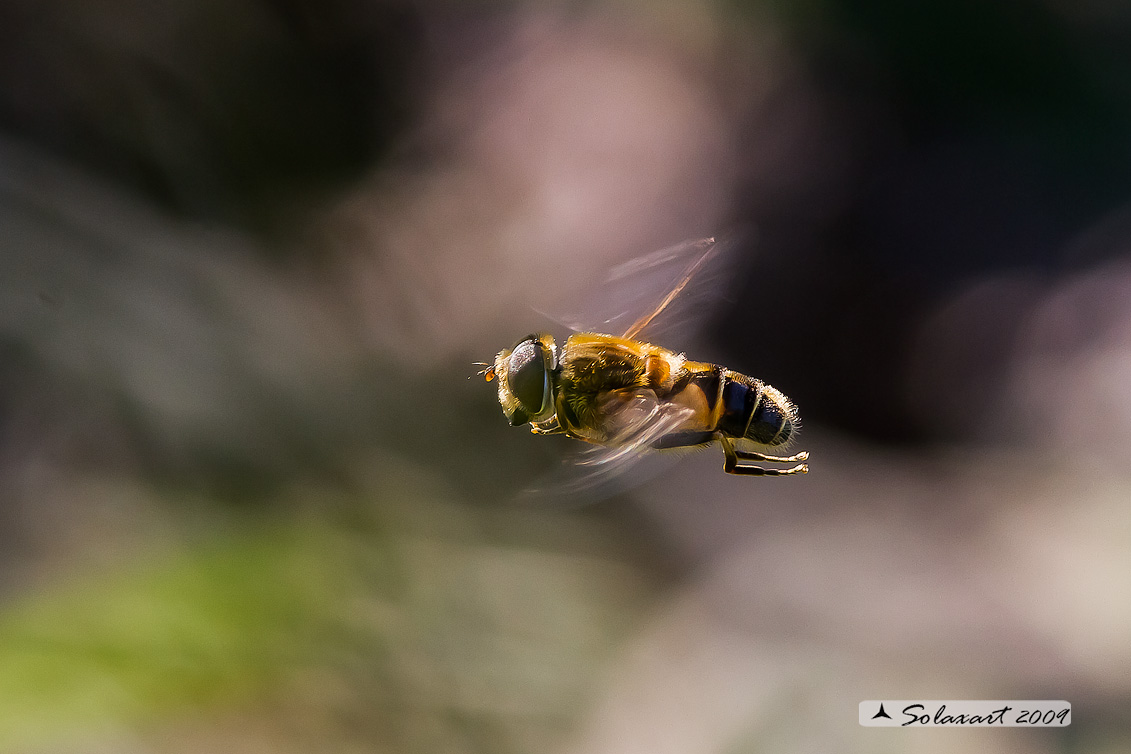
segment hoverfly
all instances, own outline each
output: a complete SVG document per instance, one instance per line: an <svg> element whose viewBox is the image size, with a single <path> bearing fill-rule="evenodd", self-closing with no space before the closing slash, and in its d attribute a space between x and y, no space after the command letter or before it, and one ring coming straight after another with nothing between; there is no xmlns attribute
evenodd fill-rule
<svg viewBox="0 0 1131 754"><path fill-rule="evenodd" d="M550 334L536 333L501 351L481 373L488 382L497 378L498 400L512 427L529 423L534 434L561 434L602 447L600 454L583 463L587 465L622 464L643 450L721 445L724 456L723 470L730 475L783 476L808 473L807 451L788 456L769 455L743 447L751 445L772 448L785 446L795 437L799 424L797 408L784 394L762 381L715 364L691 361L683 354L636 339L684 289L718 247L714 237L684 244L698 254L657 306L619 335L576 332L559 348ZM790 468L766 468L751 462L797 463Z"/></svg>

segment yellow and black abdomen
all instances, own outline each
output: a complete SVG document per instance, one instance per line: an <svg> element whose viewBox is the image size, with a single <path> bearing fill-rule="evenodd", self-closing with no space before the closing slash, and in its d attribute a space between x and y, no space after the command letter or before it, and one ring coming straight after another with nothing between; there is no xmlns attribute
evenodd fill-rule
<svg viewBox="0 0 1131 754"><path fill-rule="evenodd" d="M724 370L722 377L721 404L717 429L733 438L744 438L765 445L774 446L783 445L789 442L796 428L797 418L796 408L784 394L764 382L730 370Z"/></svg>
<svg viewBox="0 0 1131 754"><path fill-rule="evenodd" d="M673 403L684 405L694 409L692 416L681 430L661 439L657 447L680 447L710 442L717 432L734 439L747 439L760 444L774 446L786 444L793 436L797 422L796 408L782 393L761 381L718 365L687 361L674 381L672 391L663 398Z"/></svg>

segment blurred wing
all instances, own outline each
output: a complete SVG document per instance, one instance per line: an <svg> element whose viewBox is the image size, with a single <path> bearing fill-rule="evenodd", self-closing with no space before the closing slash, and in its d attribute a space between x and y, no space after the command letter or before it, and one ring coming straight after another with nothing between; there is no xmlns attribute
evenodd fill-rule
<svg viewBox="0 0 1131 754"><path fill-rule="evenodd" d="M606 426L613 428L612 439L609 445L596 447L587 451L586 457L578 461L579 465L587 467L615 466L628 463L652 447L653 443L679 427L694 414L694 410L685 406L660 402L653 391L646 389L635 389L627 400L622 396L610 397L605 401Z"/></svg>
<svg viewBox="0 0 1131 754"><path fill-rule="evenodd" d="M634 322L622 336L632 340L647 327L661 317L663 313L684 290L695 276L706 264L709 260L716 256L721 248L717 240L712 237L691 243L691 248L697 252L695 256L673 286L665 295L654 309ZM621 274L626 277L638 264L629 263L629 272ZM661 258L665 260L674 256L668 253L664 253Z"/></svg>
<svg viewBox="0 0 1131 754"><path fill-rule="evenodd" d="M635 486L662 468L664 462L649 452L656 441L683 425L695 412L690 408L660 402L651 390L636 390L627 400L622 396L610 397L608 405L616 405L606 423L616 429L608 446L593 446L563 461L560 467L543 478L537 485L522 492L518 498L523 502L573 507L594 503Z"/></svg>
<svg viewBox="0 0 1131 754"><path fill-rule="evenodd" d="M593 283L566 316L542 313L575 332L592 332L655 340L663 334L676 339L689 337L713 311L718 301L725 298L745 250L749 247L746 235L731 233L724 237L690 240L635 258L611 268L598 280Z"/></svg>

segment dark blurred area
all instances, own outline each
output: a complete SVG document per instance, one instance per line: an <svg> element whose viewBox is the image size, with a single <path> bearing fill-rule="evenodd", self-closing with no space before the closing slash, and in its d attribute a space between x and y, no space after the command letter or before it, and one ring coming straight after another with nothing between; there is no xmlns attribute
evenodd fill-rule
<svg viewBox="0 0 1131 754"><path fill-rule="evenodd" d="M373 162L385 156L408 127L414 88L419 86L422 34L419 15L411 6L392 4L269 2L235 4L207 2L176 4L159 13L141 3L76 4L64 2L16 2L5 4L1 35L3 93L0 114L9 137L22 139L138 193L180 217L268 231L286 219L288 208L360 177Z"/></svg>
<svg viewBox="0 0 1131 754"><path fill-rule="evenodd" d="M439 3L181 0L158 7L129 1L11 0L0 16L0 751L716 752L841 750L1119 752L1131 739L1131 554L1131 11L1114 2L989 2ZM772 382L800 405L812 473L796 480L727 478L715 448L662 469L649 481L578 509L515 497L574 453L573 442L510 428L475 367L583 298L602 271L657 248L735 228L746 229L725 292L721 287L698 335L662 344ZM974 730L957 745L938 731L871 731L841 712L865 698L1068 699L1076 706L1069 730Z"/></svg>

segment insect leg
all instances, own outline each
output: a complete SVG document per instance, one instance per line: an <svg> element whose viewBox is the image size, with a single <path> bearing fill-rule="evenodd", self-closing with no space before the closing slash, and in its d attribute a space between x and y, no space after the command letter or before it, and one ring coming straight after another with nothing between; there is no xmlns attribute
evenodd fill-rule
<svg viewBox="0 0 1131 754"><path fill-rule="evenodd" d="M770 469L749 465L739 465L739 459L776 460L790 461L807 459L807 453L801 453L794 457L782 458L744 451L736 451L730 439L719 433L718 438L724 450L724 472L739 475L768 476L782 476L808 473L808 468L806 464L802 463L787 469Z"/></svg>
<svg viewBox="0 0 1131 754"><path fill-rule="evenodd" d="M756 452L735 449L736 456L740 459L747 460L753 460L773 462L781 462L786 463L791 462L804 461L808 460L809 455L808 451L803 451L791 456L781 456L769 455Z"/></svg>
<svg viewBox="0 0 1131 754"><path fill-rule="evenodd" d="M535 434L545 435L558 434L562 434L566 431L561 427L556 414L548 419L540 422L531 422L531 432Z"/></svg>

